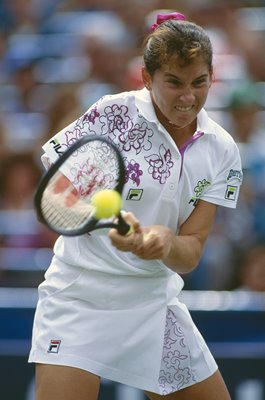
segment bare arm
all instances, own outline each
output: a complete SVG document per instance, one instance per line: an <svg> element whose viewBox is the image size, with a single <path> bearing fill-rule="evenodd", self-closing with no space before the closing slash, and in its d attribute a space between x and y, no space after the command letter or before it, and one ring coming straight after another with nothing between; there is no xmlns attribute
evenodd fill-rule
<svg viewBox="0 0 265 400"><path fill-rule="evenodd" d="M216 212L217 206L213 204L202 201L200 201L190 216L180 228L178 236L173 235L171 248L167 255L163 260L168 267L178 272L188 272L195 268L198 264L202 255L203 249L213 223Z"/></svg>
<svg viewBox="0 0 265 400"><path fill-rule="evenodd" d="M129 220L134 226L136 232L124 237L118 234L116 230L111 230L109 236L113 245L122 251L130 251L143 259L149 260L154 259L160 259L171 269L177 272L186 273L194 269L198 265L207 238L211 229L215 215L217 206L200 200L190 216L180 228L178 235L176 235L167 227L160 225L141 227L139 223L132 214L128 215Z"/></svg>

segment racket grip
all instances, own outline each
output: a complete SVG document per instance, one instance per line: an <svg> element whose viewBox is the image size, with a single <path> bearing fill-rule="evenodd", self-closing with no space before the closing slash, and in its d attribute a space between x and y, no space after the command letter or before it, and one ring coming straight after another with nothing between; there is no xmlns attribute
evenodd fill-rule
<svg viewBox="0 0 265 400"><path fill-rule="evenodd" d="M132 230L132 227L123 219L121 215L119 215L118 218L118 224L116 229L118 230L119 234L124 235L128 234L129 231Z"/></svg>

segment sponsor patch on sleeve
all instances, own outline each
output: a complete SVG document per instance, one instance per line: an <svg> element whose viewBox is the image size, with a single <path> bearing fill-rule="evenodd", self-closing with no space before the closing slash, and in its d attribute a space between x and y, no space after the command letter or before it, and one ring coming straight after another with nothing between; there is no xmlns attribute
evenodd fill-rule
<svg viewBox="0 0 265 400"><path fill-rule="evenodd" d="M236 200L236 196L237 194L238 188L237 186L227 185L226 193L225 194L225 198L229 200L234 201Z"/></svg>
<svg viewBox="0 0 265 400"><path fill-rule="evenodd" d="M240 170L230 169L230 170L227 177L227 182L228 182L232 179L236 179L240 182L242 182L243 178L243 172Z"/></svg>

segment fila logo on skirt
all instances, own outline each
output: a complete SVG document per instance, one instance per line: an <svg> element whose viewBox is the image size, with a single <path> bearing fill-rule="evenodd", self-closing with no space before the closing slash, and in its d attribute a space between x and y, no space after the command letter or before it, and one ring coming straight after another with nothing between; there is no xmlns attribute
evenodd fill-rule
<svg viewBox="0 0 265 400"><path fill-rule="evenodd" d="M50 353L58 353L61 342L61 340L51 340L50 343L49 348L47 352Z"/></svg>

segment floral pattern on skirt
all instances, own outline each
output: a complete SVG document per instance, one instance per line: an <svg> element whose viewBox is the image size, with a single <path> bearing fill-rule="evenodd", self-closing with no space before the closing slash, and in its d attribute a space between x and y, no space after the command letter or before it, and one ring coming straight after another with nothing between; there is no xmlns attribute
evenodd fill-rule
<svg viewBox="0 0 265 400"><path fill-rule="evenodd" d="M161 394L166 395L175 391L179 390L196 382L193 371L191 367L191 359L188 345L187 345L185 336L181 327L177 322L177 318L172 310L168 307L166 321L163 350L161 366L159 377L159 385L161 389Z"/></svg>

